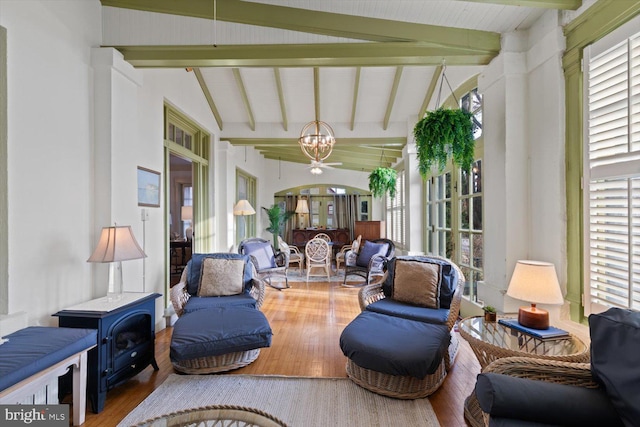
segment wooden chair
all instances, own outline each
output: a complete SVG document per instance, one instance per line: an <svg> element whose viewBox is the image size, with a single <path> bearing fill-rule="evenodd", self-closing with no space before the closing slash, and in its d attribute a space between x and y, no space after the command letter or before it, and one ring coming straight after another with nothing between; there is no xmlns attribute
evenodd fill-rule
<svg viewBox="0 0 640 427"><path fill-rule="evenodd" d="M314 238L319 238L324 240L328 243L331 243L331 239L329 235L325 233L319 233L315 235Z"/></svg>
<svg viewBox="0 0 640 427"><path fill-rule="evenodd" d="M289 266L292 264L297 264L299 268L301 275L304 269L305 255L294 245L290 246L278 235L278 240L279 246L282 252L289 252Z"/></svg>
<svg viewBox="0 0 640 427"><path fill-rule="evenodd" d="M323 276L326 272L327 281L330 281L331 265L331 250L327 241L321 238L313 238L305 245L305 252L307 263L306 265L307 269L307 282L310 276ZM322 269L322 273L318 274L313 272L313 269Z"/></svg>

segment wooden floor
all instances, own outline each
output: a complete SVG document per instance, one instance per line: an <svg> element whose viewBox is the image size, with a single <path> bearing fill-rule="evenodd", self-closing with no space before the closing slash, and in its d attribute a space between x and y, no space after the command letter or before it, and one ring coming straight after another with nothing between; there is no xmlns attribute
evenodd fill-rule
<svg viewBox="0 0 640 427"><path fill-rule="evenodd" d="M262 308L271 325L273 332L272 346L261 350L260 357L249 366L227 373L234 374L278 375L320 377L346 377L345 369L346 359L339 347L339 336L346 325L360 312L357 299L358 288L344 288L337 283L316 282L312 283L291 283L292 288L283 291L267 288L265 302ZM174 372L169 359L169 350L172 328L167 328L156 335L156 357L160 370L156 372L150 367L124 384L108 392L105 408L100 414L94 414L88 409L85 427L114 426L130 412L170 375ZM467 343L460 338L461 346L456 362L441 388L428 398L431 403L443 427L466 426L463 416L463 402L473 388L476 376L480 369L479 365Z"/></svg>

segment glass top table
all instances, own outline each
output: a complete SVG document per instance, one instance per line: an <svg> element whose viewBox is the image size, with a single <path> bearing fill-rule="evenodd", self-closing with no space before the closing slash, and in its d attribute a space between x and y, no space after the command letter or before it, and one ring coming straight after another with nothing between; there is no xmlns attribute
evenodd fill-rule
<svg viewBox="0 0 640 427"><path fill-rule="evenodd" d="M589 362L590 356L588 346L574 335L570 334L566 337L553 339L540 339L501 324L497 321L485 321L483 317L469 317L459 321L458 330L460 334L469 344L480 364L482 370L493 361L505 357L527 357L560 361L565 362ZM465 401L464 408L465 417L472 427L484 427L482 412L473 391Z"/></svg>

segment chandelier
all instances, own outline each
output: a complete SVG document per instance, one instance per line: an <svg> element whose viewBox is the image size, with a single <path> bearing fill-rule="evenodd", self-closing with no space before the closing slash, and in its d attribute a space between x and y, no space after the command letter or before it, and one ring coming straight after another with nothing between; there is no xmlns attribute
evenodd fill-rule
<svg viewBox="0 0 640 427"><path fill-rule="evenodd" d="M312 160L319 162L327 158L331 154L335 139L333 130L326 122L316 120L306 124L302 130L298 141L303 153Z"/></svg>

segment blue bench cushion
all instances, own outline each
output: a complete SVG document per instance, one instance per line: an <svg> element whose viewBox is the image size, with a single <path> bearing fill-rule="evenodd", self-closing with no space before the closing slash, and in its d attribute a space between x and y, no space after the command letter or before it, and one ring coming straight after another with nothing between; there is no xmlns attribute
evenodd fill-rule
<svg viewBox="0 0 640 427"><path fill-rule="evenodd" d="M194 296L190 297L184 307L184 314L200 310L225 306L244 307L256 309L256 301L248 292L243 294L230 296L212 297L202 297Z"/></svg>
<svg viewBox="0 0 640 427"><path fill-rule="evenodd" d="M403 318L428 323L444 325L447 322L450 310L445 308L433 309L410 305L387 298L369 304L365 309L368 311Z"/></svg>
<svg viewBox="0 0 640 427"><path fill-rule="evenodd" d="M232 259L230 260L240 259L244 260L245 264L243 280L245 287L245 292L249 292L253 286L252 277L252 269L249 256L233 253L210 253L206 254L194 253L187 264L187 291L192 295L197 295L201 277L202 263L205 258L224 259Z"/></svg>
<svg viewBox="0 0 640 427"><path fill-rule="evenodd" d="M0 346L0 390L3 390L35 374L44 370L77 353L88 349L97 344L97 331L92 329L44 327L35 326L22 329L4 337L9 340Z"/></svg>
<svg viewBox="0 0 640 427"><path fill-rule="evenodd" d="M361 367L367 369L392 375L409 376L421 379L427 375L435 373L450 343L450 335L447 327L443 325L438 325L389 316L364 310L344 330L340 338L340 346L345 356Z"/></svg>
<svg viewBox="0 0 640 427"><path fill-rule="evenodd" d="M515 377L492 373L478 374L475 390L479 405L484 412L491 414L491 417L540 423L547 425L576 426L595 426L622 427L623 425L613 405L604 390L588 388Z"/></svg>
<svg viewBox="0 0 640 427"><path fill-rule="evenodd" d="M170 359L176 361L180 361L244 351L270 346L272 333L269 323L263 313L255 309L244 307L218 307L185 314L178 319L174 326L170 348Z"/></svg>

